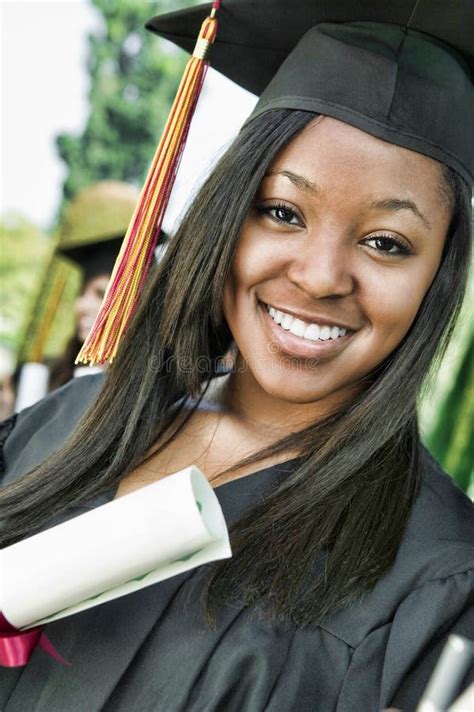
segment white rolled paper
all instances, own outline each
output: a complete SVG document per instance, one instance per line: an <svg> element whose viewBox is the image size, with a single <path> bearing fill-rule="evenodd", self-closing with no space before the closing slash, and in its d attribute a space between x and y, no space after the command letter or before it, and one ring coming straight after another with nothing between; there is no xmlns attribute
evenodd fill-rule
<svg viewBox="0 0 474 712"><path fill-rule="evenodd" d="M13 626L23 629L61 618L100 604L183 572L207 562L230 557L231 552L225 519L214 491L198 468L192 466L15 544L0 550L0 569L2 584L0 595L0 610Z"/></svg>

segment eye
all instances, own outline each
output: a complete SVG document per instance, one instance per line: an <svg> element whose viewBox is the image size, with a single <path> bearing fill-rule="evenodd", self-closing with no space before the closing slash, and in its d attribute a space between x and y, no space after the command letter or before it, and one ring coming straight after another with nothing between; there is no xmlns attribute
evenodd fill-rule
<svg viewBox="0 0 474 712"><path fill-rule="evenodd" d="M376 247L370 246L373 249L378 252L391 257L398 257L412 255L412 251L405 242L395 237L396 236L382 234L374 236L365 240L364 244L373 243Z"/></svg>
<svg viewBox="0 0 474 712"><path fill-rule="evenodd" d="M267 215L279 224L289 225L302 226L302 222L295 210L282 203L271 205L257 205L255 208L258 213L262 215Z"/></svg>

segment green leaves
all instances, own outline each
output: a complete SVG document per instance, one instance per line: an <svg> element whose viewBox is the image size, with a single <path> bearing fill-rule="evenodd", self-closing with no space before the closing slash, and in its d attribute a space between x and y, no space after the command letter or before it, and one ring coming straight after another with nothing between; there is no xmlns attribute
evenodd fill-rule
<svg viewBox="0 0 474 712"><path fill-rule="evenodd" d="M420 403L420 423L424 442L433 455L464 491L474 498L474 439L473 435L474 413L474 332L472 326L472 306L474 294L474 272L471 267L469 285L461 312L452 338L443 360L435 374Z"/></svg>
<svg viewBox="0 0 474 712"><path fill-rule="evenodd" d="M164 0L154 3L140 3L135 0L90 0L102 18L102 24L89 38L89 50L88 65L91 77L89 118L81 135L62 134L57 137L57 145L60 156L67 165L68 171L63 190L65 200L69 200L82 188L98 180L107 179L123 180L139 186L144 180L148 166L156 148L187 59L186 54L170 46L144 29L144 24L152 15L179 9L189 5L189 1Z"/></svg>

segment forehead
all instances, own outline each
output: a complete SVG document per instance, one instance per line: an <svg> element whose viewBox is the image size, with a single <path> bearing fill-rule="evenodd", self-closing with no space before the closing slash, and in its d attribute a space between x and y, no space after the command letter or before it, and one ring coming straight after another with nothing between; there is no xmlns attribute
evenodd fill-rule
<svg viewBox="0 0 474 712"><path fill-rule="evenodd" d="M85 291L91 289L100 288L107 285L110 277L110 274L105 273L94 276L85 281L83 289Z"/></svg>
<svg viewBox="0 0 474 712"><path fill-rule="evenodd" d="M290 170L303 176L314 183L321 191L334 189L351 190L351 195L372 196L389 191L409 194L433 208L438 205L442 194L442 179L440 166L435 160L410 150L381 140L361 130L333 118L320 116L312 122L280 152L268 172Z"/></svg>

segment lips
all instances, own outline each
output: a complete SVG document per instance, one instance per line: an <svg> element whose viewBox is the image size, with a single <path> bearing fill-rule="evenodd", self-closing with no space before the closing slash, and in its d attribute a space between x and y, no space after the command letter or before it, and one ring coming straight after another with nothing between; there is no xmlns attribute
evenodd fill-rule
<svg viewBox="0 0 474 712"><path fill-rule="evenodd" d="M356 332L350 331L343 336L339 336L336 340L331 339L324 341L310 341L295 335L279 326L272 318L268 312L265 304L259 302L259 312L262 319L264 329L270 341L275 344L282 353L292 357L307 359L317 359L322 361L334 357L343 351Z"/></svg>

